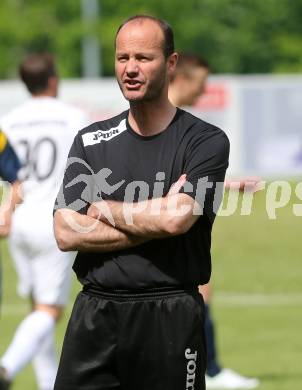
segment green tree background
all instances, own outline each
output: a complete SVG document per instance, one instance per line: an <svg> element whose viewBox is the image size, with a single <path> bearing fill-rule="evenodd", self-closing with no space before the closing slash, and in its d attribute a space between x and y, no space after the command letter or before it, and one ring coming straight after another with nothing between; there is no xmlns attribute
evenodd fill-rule
<svg viewBox="0 0 302 390"><path fill-rule="evenodd" d="M124 1L120 0L99 0L101 12L96 23L85 24L81 17L81 0L0 0L0 78L12 78L16 76L16 69L22 57L28 52L49 50L57 55L61 77L80 77L82 73L81 64L81 39L88 34L93 34L100 39L102 50L103 74L106 76L113 75L114 39L116 30L122 21L133 14L146 13L166 19L174 29L177 50L199 53L208 59L214 73L293 73L302 72L302 0L150 0L146 3L139 0Z"/></svg>

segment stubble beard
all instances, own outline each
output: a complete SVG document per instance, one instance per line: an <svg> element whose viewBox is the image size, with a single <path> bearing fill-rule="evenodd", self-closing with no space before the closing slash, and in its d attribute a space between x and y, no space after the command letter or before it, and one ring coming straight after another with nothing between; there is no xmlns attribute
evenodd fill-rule
<svg viewBox="0 0 302 390"><path fill-rule="evenodd" d="M161 69L158 73L158 77L156 77L156 79L151 80L145 91L145 93L141 95L132 97L128 96L127 95L128 91L125 89L121 80L117 79L119 86L120 89L125 99L129 101L130 103L133 102L133 103L148 102L156 100L161 96L162 92L165 87L166 79L166 73L165 69Z"/></svg>

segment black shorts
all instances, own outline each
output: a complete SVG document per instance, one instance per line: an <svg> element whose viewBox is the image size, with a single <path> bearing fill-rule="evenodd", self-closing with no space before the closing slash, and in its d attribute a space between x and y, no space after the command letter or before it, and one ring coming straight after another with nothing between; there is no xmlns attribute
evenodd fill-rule
<svg viewBox="0 0 302 390"><path fill-rule="evenodd" d="M59 367L54 390L194 390L205 390L206 355L204 333L204 305L202 297L197 290L192 291L176 290L164 292L160 291L141 294L123 294L80 292L75 303L65 336Z"/></svg>

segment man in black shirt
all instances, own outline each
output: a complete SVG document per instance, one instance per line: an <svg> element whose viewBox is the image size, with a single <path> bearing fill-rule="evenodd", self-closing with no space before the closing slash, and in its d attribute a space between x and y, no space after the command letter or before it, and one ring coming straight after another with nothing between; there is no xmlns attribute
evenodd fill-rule
<svg viewBox="0 0 302 390"><path fill-rule="evenodd" d="M78 278L84 286L76 301L65 337L55 388L60 389L205 389L204 378L206 357L204 338L200 331L204 320L204 306L197 287L208 282L211 270L210 248L212 224L220 201L225 172L228 165L229 143L225 134L219 129L173 106L168 99L169 80L176 66L178 55L174 52L173 33L169 25L158 19L148 16L135 16L123 23L116 35L116 76L123 95L130 102L130 109L111 119L95 123L79 132L71 148L62 186L55 205L54 224L58 245L63 250L78 250L74 268Z"/></svg>

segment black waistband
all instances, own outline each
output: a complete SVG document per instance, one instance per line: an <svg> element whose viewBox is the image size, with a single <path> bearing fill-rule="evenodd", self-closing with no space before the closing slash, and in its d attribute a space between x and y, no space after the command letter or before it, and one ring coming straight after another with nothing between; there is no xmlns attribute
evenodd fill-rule
<svg viewBox="0 0 302 390"><path fill-rule="evenodd" d="M108 289L104 289L101 287L93 285L84 285L82 291L84 293L89 295L98 297L103 298L135 300L139 299L158 298L169 297L187 294L190 294L198 292L198 286L187 285L183 286L171 287L163 287L147 289L139 290Z"/></svg>

